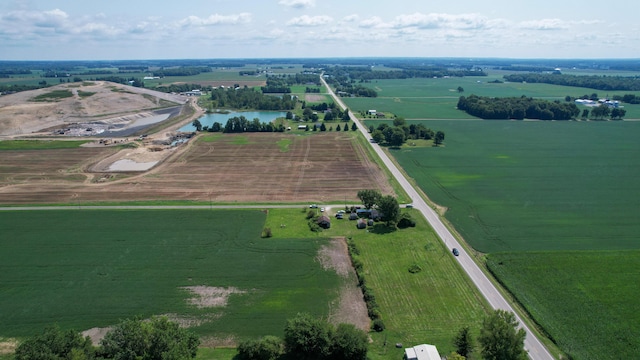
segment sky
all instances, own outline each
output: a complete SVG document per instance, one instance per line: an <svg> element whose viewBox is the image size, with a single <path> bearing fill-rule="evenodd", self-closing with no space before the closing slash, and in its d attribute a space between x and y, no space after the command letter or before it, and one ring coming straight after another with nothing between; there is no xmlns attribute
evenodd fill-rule
<svg viewBox="0 0 640 360"><path fill-rule="evenodd" d="M367 0L107 0L0 0L0 60L99 60L267 58L368 57L559 58L640 58L640 22L636 21L637 16L635 0L621 0L611 3L592 0L577 1L465 0Z"/></svg>

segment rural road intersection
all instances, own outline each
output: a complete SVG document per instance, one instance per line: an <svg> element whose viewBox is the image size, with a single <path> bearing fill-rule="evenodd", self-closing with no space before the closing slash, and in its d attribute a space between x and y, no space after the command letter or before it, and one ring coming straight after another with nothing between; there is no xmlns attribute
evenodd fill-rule
<svg viewBox="0 0 640 360"><path fill-rule="evenodd" d="M449 249L458 248L459 256L455 257L476 286L494 309L502 309L513 313L522 328L526 331L525 346L530 358L536 360L550 360L554 358L536 336L531 331L489 279L481 270L444 224L436 213L423 199L381 148L378 144L370 143L374 150L411 199L414 207L422 213L436 233ZM370 135L367 129L350 111L349 115L365 138L369 139ZM320 75L321 80L334 100L344 109L347 107Z"/></svg>

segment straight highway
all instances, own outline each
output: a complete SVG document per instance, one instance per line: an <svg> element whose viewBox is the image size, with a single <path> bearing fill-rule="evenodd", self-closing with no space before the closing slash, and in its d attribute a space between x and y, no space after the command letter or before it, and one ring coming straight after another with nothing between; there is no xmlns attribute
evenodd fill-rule
<svg viewBox="0 0 640 360"><path fill-rule="evenodd" d="M376 153L412 200L414 208L420 211L440 238L450 250L456 248L460 251L456 259L491 306L495 309L502 309L513 313L520 325L526 332L524 344L530 358L536 360L550 360L555 359L542 343L522 320L494 285L452 234L436 213L417 192L378 144L370 143ZM333 91L321 74L320 78L329 93L342 109L346 109L346 105L342 101ZM360 132L368 139L370 138L368 130L357 118L353 113L349 112L350 118L357 126Z"/></svg>

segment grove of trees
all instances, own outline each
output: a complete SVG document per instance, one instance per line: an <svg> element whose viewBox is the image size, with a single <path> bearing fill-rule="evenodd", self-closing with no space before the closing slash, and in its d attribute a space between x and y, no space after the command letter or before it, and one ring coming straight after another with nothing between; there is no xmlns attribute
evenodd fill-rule
<svg viewBox="0 0 640 360"><path fill-rule="evenodd" d="M466 112L471 115L484 119L513 119L520 120L524 119L557 120L569 120L578 116L581 112L574 103L536 99L524 96L520 97L513 97L497 98L471 95L467 97L463 96L460 97L457 105L458 109Z"/></svg>
<svg viewBox="0 0 640 360"><path fill-rule="evenodd" d="M558 85L578 87L589 88L608 91L619 90L640 91L640 79L633 77L611 76L581 75L583 76L559 74L548 73L526 73L522 74L513 74L504 76L505 80L512 82L543 83Z"/></svg>
<svg viewBox="0 0 640 360"><path fill-rule="evenodd" d="M236 89L215 88L211 90L212 107L217 108L232 108L240 110L245 109L268 110L293 110L296 104L296 100L289 95L286 94L280 97L266 95L247 87Z"/></svg>
<svg viewBox="0 0 640 360"><path fill-rule="evenodd" d="M366 333L351 324L340 324L335 327L323 320L315 318L308 314L299 313L294 318L287 320L284 330L284 336L282 340L274 336L267 336L257 340L248 340L239 344L237 358L239 360L275 360L281 358L312 360L365 360L367 356L368 339Z"/></svg>
<svg viewBox="0 0 640 360"><path fill-rule="evenodd" d="M165 317L154 317L150 320L134 319L124 320L107 332L99 347L94 347L89 337L83 338L79 333L72 330L62 330L56 326L46 327L43 332L25 340L16 348L15 360L82 360L103 359L126 360L179 360L195 358L200 341L196 334L180 327L177 323L171 322Z"/></svg>

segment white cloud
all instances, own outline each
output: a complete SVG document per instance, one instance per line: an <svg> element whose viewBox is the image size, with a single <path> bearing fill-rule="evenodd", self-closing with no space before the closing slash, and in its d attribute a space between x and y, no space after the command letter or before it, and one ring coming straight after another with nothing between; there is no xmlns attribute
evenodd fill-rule
<svg viewBox="0 0 640 360"><path fill-rule="evenodd" d="M480 29L486 27L487 21L486 17L476 14L445 14L431 13L429 14L416 13L412 14L409 14L397 16L392 24L396 28L415 27L423 29L436 29L441 28L464 29Z"/></svg>
<svg viewBox="0 0 640 360"><path fill-rule="evenodd" d="M281 0L277 3L279 4L288 7L300 9L301 8L305 8L314 7L315 5L315 0Z"/></svg>
<svg viewBox="0 0 640 360"><path fill-rule="evenodd" d="M564 30L569 28L568 24L562 20L558 19L543 19L537 20L525 21L520 23L520 27L524 29L535 30Z"/></svg>
<svg viewBox="0 0 640 360"><path fill-rule="evenodd" d="M356 21L360 18L359 15L355 14L351 14L353 15L344 16L342 20L346 22L352 22Z"/></svg>
<svg viewBox="0 0 640 360"><path fill-rule="evenodd" d="M333 18L326 16L313 16L313 17L306 15L301 16L292 19L287 22L287 25L303 27L318 26L324 25L332 22Z"/></svg>
<svg viewBox="0 0 640 360"><path fill-rule="evenodd" d="M179 26L184 27L198 27L218 25L227 24L232 24L249 23L252 19L252 15L249 13L241 13L239 14L227 15L213 14L205 18L201 18L193 15L178 21Z"/></svg>
<svg viewBox="0 0 640 360"><path fill-rule="evenodd" d="M381 18L377 16L374 16L367 19L362 20L359 24L360 27L365 28L387 28L391 27L390 25L384 22Z"/></svg>

